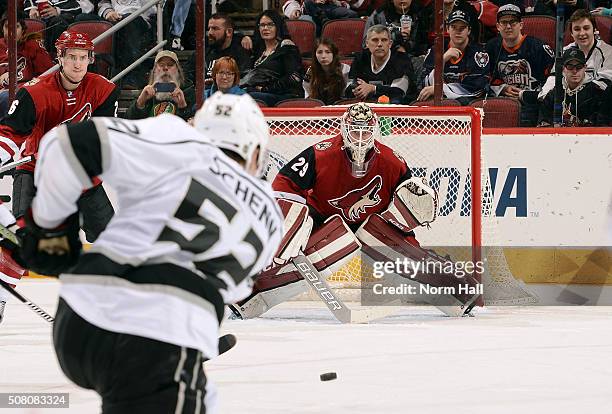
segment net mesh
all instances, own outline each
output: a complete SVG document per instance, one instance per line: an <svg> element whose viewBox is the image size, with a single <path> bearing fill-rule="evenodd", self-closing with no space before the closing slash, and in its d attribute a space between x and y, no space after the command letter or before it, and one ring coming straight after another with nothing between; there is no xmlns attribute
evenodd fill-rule
<svg viewBox="0 0 612 414"><path fill-rule="evenodd" d="M395 107L376 107L382 136L379 140L405 159L414 176L426 178L429 185L437 191L439 196L438 217L429 229L421 228L414 230L422 246L435 246L438 253L445 254L438 246L453 246L452 255L454 260L472 260L472 188L471 162L473 141L481 138L481 131L472 129L474 112L452 108L452 115L436 107L430 115L425 108ZM318 108L316 115L306 110L297 110L293 113L266 111L271 133L266 178L272 180L280 168L306 148L322 140L340 135L340 121L344 108ZM494 215L494 199L489 182L485 160L479 157L481 174L482 225L474 230L481 232L483 249L482 256L485 266L485 301L489 304L504 304L533 303L535 298L522 283L515 279L509 269L496 229L496 219ZM358 288L362 281L372 280L372 269L364 264L359 257L355 258L327 279L333 286L345 288Z"/></svg>

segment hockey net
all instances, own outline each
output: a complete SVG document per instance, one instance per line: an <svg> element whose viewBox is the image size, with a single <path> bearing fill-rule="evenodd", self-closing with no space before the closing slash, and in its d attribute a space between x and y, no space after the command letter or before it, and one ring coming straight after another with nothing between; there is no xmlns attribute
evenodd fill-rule
<svg viewBox="0 0 612 414"><path fill-rule="evenodd" d="M468 107L415 107L388 105L372 105L379 117L382 136L379 140L400 154L406 161L414 176L427 178L428 184L438 191L439 197L438 217L429 229L421 228L416 230L416 236L422 246L453 246L453 260L483 260L485 267L483 278L486 304L523 304L536 302L535 296L518 280L512 275L504 254L494 212L494 199L489 182L486 161L481 155L481 111ZM340 119L346 108L341 106L289 109L264 109L271 133L266 179L272 180L280 168L308 146L320 141L340 134ZM358 289L363 281L368 281L372 276L372 269L368 269L358 257L327 279L331 285L343 289ZM459 255L464 257L457 257L457 247L461 247Z"/></svg>

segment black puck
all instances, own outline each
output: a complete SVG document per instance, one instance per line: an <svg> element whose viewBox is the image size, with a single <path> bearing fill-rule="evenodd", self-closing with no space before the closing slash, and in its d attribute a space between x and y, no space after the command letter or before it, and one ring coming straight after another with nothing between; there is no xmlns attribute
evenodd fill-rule
<svg viewBox="0 0 612 414"><path fill-rule="evenodd" d="M320 375L320 380L323 381L328 381L333 380L337 378L337 374L334 372L327 372L329 373L324 373Z"/></svg>

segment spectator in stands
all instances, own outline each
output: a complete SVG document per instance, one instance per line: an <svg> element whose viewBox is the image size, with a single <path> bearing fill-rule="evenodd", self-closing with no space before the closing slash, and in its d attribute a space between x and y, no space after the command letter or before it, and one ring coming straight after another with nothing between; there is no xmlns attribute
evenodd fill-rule
<svg viewBox="0 0 612 414"><path fill-rule="evenodd" d="M522 0L518 2L521 3L526 15L543 15L556 16L556 10L557 0ZM579 9L585 9L591 0L587 1L583 0L563 0L564 10L564 17L566 21L572 13Z"/></svg>
<svg viewBox="0 0 612 414"><path fill-rule="evenodd" d="M360 18L367 17L371 15L375 11L380 8L385 4L386 0L350 0L349 2L351 9L355 10Z"/></svg>
<svg viewBox="0 0 612 414"><path fill-rule="evenodd" d="M443 56L444 61L443 86L444 97L457 100L463 105L467 105L471 100L485 96L489 87L490 73L490 67L489 56L479 44L470 41L470 15L463 10L457 9L450 14L447 20L447 25L450 38L448 42L447 49ZM434 93L434 54L431 48L424 63L421 75L423 87L418 96L419 102L431 99Z"/></svg>
<svg viewBox="0 0 612 414"><path fill-rule="evenodd" d="M227 15L223 13L215 13L210 18L208 24L208 44L205 52L206 66L206 87L209 88L213 84L212 70L216 60L222 57L227 56L232 57L237 63L241 74L245 74L252 68L251 54L250 50L245 49L241 44L242 40L247 37L235 31L235 27L231 18ZM192 54L185 65L186 77L193 82L195 71L195 54ZM253 43L249 37L249 44Z"/></svg>
<svg viewBox="0 0 612 414"><path fill-rule="evenodd" d="M586 68L587 60L582 50L573 47L565 50L562 58L563 62L563 87L564 93L562 105L562 126L605 126L609 125L612 102L610 102L610 94L607 90L607 84L596 83L586 76ZM545 97L540 106L540 126L553 126L554 90L551 90Z"/></svg>
<svg viewBox="0 0 612 414"><path fill-rule="evenodd" d="M91 0L77 0L81 8L81 14L77 15L74 22L85 21L90 21L103 20L97 13L96 8L97 0L89 1Z"/></svg>
<svg viewBox="0 0 612 414"><path fill-rule="evenodd" d="M367 20L363 37L363 44L366 45L366 38L367 30L371 27L378 24L387 26L390 31L394 49L398 49L403 52L406 52L413 56L422 56L428 51L427 36L428 27L422 27L421 12L418 1L408 0L386 0L383 6L372 13ZM404 15L410 17L411 21L411 25L405 24L402 26L400 20Z"/></svg>
<svg viewBox="0 0 612 414"><path fill-rule="evenodd" d="M253 69L241 79L241 87L245 88L252 97L263 101L269 106L274 106L279 100L304 97L304 92L302 86L303 71L300 53L297 47L291 40L285 21L275 10L265 10L257 19L257 27L254 34L253 43Z"/></svg>
<svg viewBox="0 0 612 414"><path fill-rule="evenodd" d="M24 10L28 13L30 18L41 19L45 22L46 26L45 35L46 49L53 51L55 43L59 37L75 19L78 15L82 13L80 6L77 0L48 0L44 1L30 0L25 0L24 5Z"/></svg>
<svg viewBox="0 0 612 414"><path fill-rule="evenodd" d="M115 50L116 66L119 71L124 69L143 55L146 51L151 40L150 34L155 18L155 7L149 9L117 32L115 38ZM136 11L147 2L144 0L132 0L128 1L118 0L101 0L98 4L98 14L104 19L114 24ZM140 89L145 72L143 66L139 65L125 76L122 80L122 89Z"/></svg>
<svg viewBox="0 0 612 414"><path fill-rule="evenodd" d="M215 92L220 91L224 93L239 95L245 94L247 92L239 87L240 79L240 71L236 62L232 57L224 56L215 61L212 71L213 86L205 91L205 98L212 96Z"/></svg>
<svg viewBox="0 0 612 414"><path fill-rule="evenodd" d="M571 30L571 34L574 41L564 48L564 51L572 47L578 47L584 54L587 58L586 76L598 83L603 87L605 82L612 82L612 46L600 39L595 38L596 25L594 16L584 9L580 9L575 11L569 19L569 23ZM555 85L555 77L550 75L539 95L539 99L543 99ZM554 74L554 67L552 71Z"/></svg>
<svg viewBox="0 0 612 414"><path fill-rule="evenodd" d="M612 16L612 5L611 5L609 0L602 2L609 7L600 6L595 8L590 12L594 15L611 16ZM592 5L591 3L591 7L593 7Z"/></svg>
<svg viewBox="0 0 612 414"><path fill-rule="evenodd" d="M42 33L37 33L25 34L27 27L23 12L17 12L16 32L15 35L17 42L17 81L19 86L29 81L33 78L43 73L48 69L53 66L53 62L49 54L44 47L42 40ZM6 39L8 35L8 18L6 12L0 20L4 38L0 39L0 119L4 117L8 110L9 88L8 55L8 48L6 43Z"/></svg>
<svg viewBox="0 0 612 414"><path fill-rule="evenodd" d="M351 9L347 2L338 0L305 0L304 5L305 14L311 16L316 26L317 36L320 36L323 25L329 20L345 18L357 18L358 16L357 12Z"/></svg>
<svg viewBox="0 0 612 414"><path fill-rule="evenodd" d="M313 52L313 63L308 69L304 78L303 85L305 92L305 97L310 98L319 99L329 106L342 98L348 81L348 75L350 70L350 66L341 62L337 46L332 40L325 38L316 40Z"/></svg>
<svg viewBox="0 0 612 414"><path fill-rule="evenodd" d="M162 113L170 113L187 120L194 115L195 91L192 83L186 82L177 56L173 51L163 50L156 55L154 68L151 72L148 83L143 89L137 99L131 104L126 114L127 119L139 119L156 116Z"/></svg>
<svg viewBox="0 0 612 414"><path fill-rule="evenodd" d="M286 0L282 7L283 14L287 19L291 19L295 20L297 19L313 21L312 16L304 14L303 0Z"/></svg>
<svg viewBox="0 0 612 414"><path fill-rule="evenodd" d="M226 56L232 57L237 63L241 73L246 74L251 68L251 59L250 52L243 48L241 44L242 35L235 33L235 29L233 21L228 15L220 13L213 14L208 23L208 46L206 53L207 77L211 75L214 62L221 57Z"/></svg>
<svg viewBox="0 0 612 414"><path fill-rule="evenodd" d="M374 25L368 29L366 40L367 49L361 52L352 63L349 75L350 81L346 93L347 97L354 97L364 101L375 101L382 95L388 96L391 103L398 104L411 97L415 87L412 67L409 56L405 53L395 50L391 51L391 35L388 27L383 25Z"/></svg>
<svg viewBox="0 0 612 414"><path fill-rule="evenodd" d="M171 20L171 24L169 29L170 39L169 41L171 50L177 51L181 51L185 49L181 42L181 38L190 9L192 4L192 0L175 0Z"/></svg>
<svg viewBox="0 0 612 414"><path fill-rule="evenodd" d="M495 96L501 96L518 99L520 91L539 91L550 73L554 60L554 51L546 44L534 37L525 35L521 33L523 26L521 9L515 4L507 4L500 7L497 13L497 26L500 36L489 41L485 47L491 61L491 89ZM521 126L536 126L538 119L539 105L524 102L521 108Z"/></svg>

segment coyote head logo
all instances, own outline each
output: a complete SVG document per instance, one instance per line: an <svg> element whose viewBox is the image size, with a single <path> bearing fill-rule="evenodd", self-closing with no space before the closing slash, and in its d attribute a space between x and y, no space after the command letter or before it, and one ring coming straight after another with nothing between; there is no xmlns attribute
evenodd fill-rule
<svg viewBox="0 0 612 414"><path fill-rule="evenodd" d="M378 194L382 186L382 179L380 175L377 175L364 186L360 188L351 191L342 196L335 199L329 200L329 204L340 211L344 220L351 222L358 221L361 214L365 213L367 208L376 207L381 201L379 194Z"/></svg>
<svg viewBox="0 0 612 414"><path fill-rule="evenodd" d="M91 103L87 102L81 109L70 118L65 120L66 121L61 122L61 124L68 124L77 123L81 122L86 121L91 117L93 110L92 112L92 107Z"/></svg>

